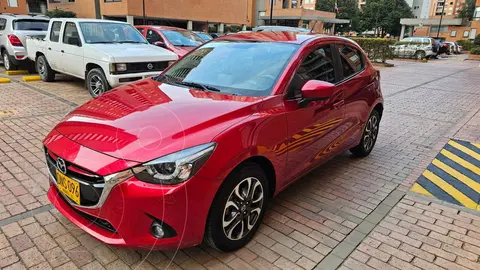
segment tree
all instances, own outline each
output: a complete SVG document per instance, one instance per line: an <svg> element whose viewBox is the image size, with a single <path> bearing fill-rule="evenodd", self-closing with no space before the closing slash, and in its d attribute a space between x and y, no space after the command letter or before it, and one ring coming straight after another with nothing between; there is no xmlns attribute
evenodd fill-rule
<svg viewBox="0 0 480 270"><path fill-rule="evenodd" d="M472 20L475 11L475 7L476 1L474 0L466 0L466 1L462 8L458 13L457 18L461 18L466 21L468 21Z"/></svg>
<svg viewBox="0 0 480 270"><path fill-rule="evenodd" d="M341 32L356 31L358 23L358 14L359 16L358 1L356 0L337 0L338 14L337 12L336 18L342 19L346 19L350 20L350 24L346 25L338 25L334 28L336 32ZM317 0L316 5L316 9L322 11L335 12L335 0Z"/></svg>
<svg viewBox="0 0 480 270"><path fill-rule="evenodd" d="M335 4L335 0L317 0L316 2L315 9L318 10L330 12L334 12Z"/></svg>
<svg viewBox="0 0 480 270"><path fill-rule="evenodd" d="M358 21L358 31L372 30L376 30L376 36L383 36L388 33L395 36L399 36L401 27L400 22L400 18L412 18L413 14L409 5L403 0L368 0L366 4L361 10Z"/></svg>
<svg viewBox="0 0 480 270"><path fill-rule="evenodd" d="M61 9L55 8L57 9L47 11L46 14L48 17L53 18L76 18L76 13L71 11L66 11Z"/></svg>

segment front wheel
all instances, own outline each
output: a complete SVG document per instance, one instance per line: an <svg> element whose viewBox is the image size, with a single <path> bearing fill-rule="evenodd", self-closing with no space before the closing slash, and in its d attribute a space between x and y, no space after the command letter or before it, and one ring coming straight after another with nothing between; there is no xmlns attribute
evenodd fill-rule
<svg viewBox="0 0 480 270"><path fill-rule="evenodd" d="M99 68L94 68L88 72L86 79L86 86L90 94L93 98L96 98L105 92L111 89L111 88L107 81L103 71Z"/></svg>
<svg viewBox="0 0 480 270"><path fill-rule="evenodd" d="M371 114L365 126L360 143L360 144L351 149L350 150L353 155L360 157L364 157L369 155L373 148L376 142L379 130L380 116L379 112L375 109Z"/></svg>
<svg viewBox="0 0 480 270"><path fill-rule="evenodd" d="M264 172L260 166L254 163L248 163L238 168L227 177L217 193L211 207L207 223L204 239L210 246L218 250L226 252L234 251L246 245L254 235L261 223L267 204L269 196L269 192L267 178Z"/></svg>

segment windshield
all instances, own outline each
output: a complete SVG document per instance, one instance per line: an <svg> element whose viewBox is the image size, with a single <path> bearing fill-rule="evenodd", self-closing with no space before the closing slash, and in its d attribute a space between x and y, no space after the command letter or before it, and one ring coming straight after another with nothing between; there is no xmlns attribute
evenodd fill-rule
<svg viewBox="0 0 480 270"><path fill-rule="evenodd" d="M197 33L198 36L205 41L213 40L212 39L212 37L207 34L203 33Z"/></svg>
<svg viewBox="0 0 480 270"><path fill-rule="evenodd" d="M186 46L195 47L203 43L203 40L195 34L191 32L187 31L177 30L163 30L161 31L170 43L175 46Z"/></svg>
<svg viewBox="0 0 480 270"><path fill-rule="evenodd" d="M160 81L167 83L181 85L192 84L199 84L205 86L203 90L207 91L211 88L215 88L223 93L245 96L268 96L271 92L274 85L292 56L297 50L299 46L295 44L266 42L242 41L213 41L197 49L185 57L179 60L167 71L159 77Z"/></svg>
<svg viewBox="0 0 480 270"><path fill-rule="evenodd" d="M24 20L15 20L13 23L13 29L15 30L36 31L47 31L49 23L49 21L43 20L36 20L26 19Z"/></svg>
<svg viewBox="0 0 480 270"><path fill-rule="evenodd" d="M105 22L81 22L80 27L86 43L141 43L146 44L147 42L143 36L130 24L117 23Z"/></svg>

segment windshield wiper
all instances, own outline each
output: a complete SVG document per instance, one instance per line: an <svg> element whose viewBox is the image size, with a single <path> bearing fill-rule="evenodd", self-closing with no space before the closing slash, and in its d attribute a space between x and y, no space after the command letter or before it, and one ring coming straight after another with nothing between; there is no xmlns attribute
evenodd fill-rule
<svg viewBox="0 0 480 270"><path fill-rule="evenodd" d="M176 81L175 84L178 84L186 86L194 87L198 89L206 91L221 92L221 90L212 86L207 85L199 83L192 82L186 81Z"/></svg>
<svg viewBox="0 0 480 270"><path fill-rule="evenodd" d="M147 44L145 42L133 41L119 41L116 43L136 43Z"/></svg>
<svg viewBox="0 0 480 270"><path fill-rule="evenodd" d="M90 42L90 44L110 44L115 42L112 41L97 41L93 42Z"/></svg>

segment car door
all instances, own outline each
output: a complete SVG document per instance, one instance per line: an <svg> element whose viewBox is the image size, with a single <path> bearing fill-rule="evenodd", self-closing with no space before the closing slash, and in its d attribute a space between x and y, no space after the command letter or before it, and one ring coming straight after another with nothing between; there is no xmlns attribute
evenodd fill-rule
<svg viewBox="0 0 480 270"><path fill-rule="evenodd" d="M320 80L332 83L337 83L339 74L338 73L333 52L334 47L330 44L321 43L313 46L303 54L302 60L296 70L287 89L284 103L286 112L287 130L288 134L286 143L287 147L282 150L287 152L287 161L286 171L287 179L293 180L308 170L329 158L333 154L329 150L330 144L340 135L336 131L341 124L345 110L342 91L336 86L333 96L325 100L317 100L311 102L305 106L300 105L298 101L302 100L301 90L305 83L310 80Z"/></svg>
<svg viewBox="0 0 480 270"><path fill-rule="evenodd" d="M52 69L63 72L62 57L62 53L61 51L63 46L60 42L61 33L63 26L62 27L63 21L54 21L51 26L50 34L48 38L50 39L47 43L47 60Z"/></svg>
<svg viewBox="0 0 480 270"><path fill-rule="evenodd" d="M63 49L61 49L64 72L71 75L82 78L85 76L84 71L84 58L82 44L78 30L77 26L74 22L70 22L66 21L62 37Z"/></svg>
<svg viewBox="0 0 480 270"><path fill-rule="evenodd" d="M342 124L342 134L335 144L339 151L343 151L356 145L363 131L363 127L369 115L371 106L370 102L375 99L374 97L378 84L377 76L375 76L377 71L366 70L366 59L364 54L358 49L351 44L337 43L335 46L339 65L341 72L340 80L337 85L344 94L345 108L344 120Z"/></svg>

